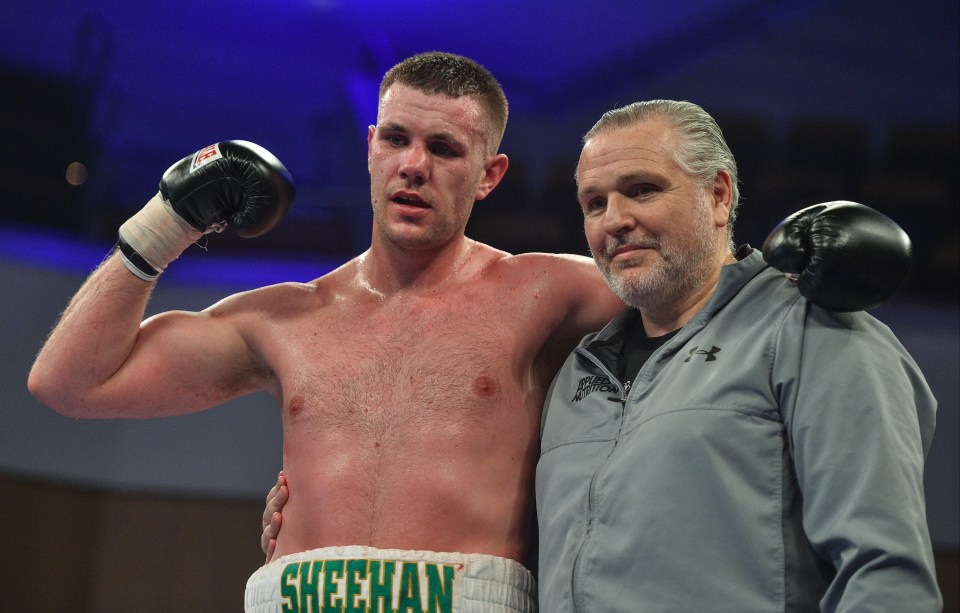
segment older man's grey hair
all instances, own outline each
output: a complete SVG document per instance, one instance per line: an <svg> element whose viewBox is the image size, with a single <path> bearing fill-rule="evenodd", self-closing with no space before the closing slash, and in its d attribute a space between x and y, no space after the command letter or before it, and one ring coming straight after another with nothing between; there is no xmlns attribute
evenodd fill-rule
<svg viewBox="0 0 960 613"><path fill-rule="evenodd" d="M602 132L611 129L627 127L641 121L657 118L664 118L677 130L679 145L672 157L683 171L695 179L703 190L712 185L718 171L723 170L730 174L732 190L731 207L727 228L728 240L733 250L733 228L739 205L739 188L736 162L716 121L701 107L688 101L653 100L636 102L604 113L598 121L583 137L584 144Z"/></svg>

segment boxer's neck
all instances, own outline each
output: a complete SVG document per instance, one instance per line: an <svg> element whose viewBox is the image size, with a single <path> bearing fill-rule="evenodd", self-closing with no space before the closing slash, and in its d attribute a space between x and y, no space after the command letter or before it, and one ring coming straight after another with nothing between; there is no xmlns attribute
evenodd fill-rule
<svg viewBox="0 0 960 613"><path fill-rule="evenodd" d="M474 272L473 264L478 251L476 241L464 238L439 250L424 252L377 249L373 247L358 258L357 275L358 283L365 289L382 298L406 291L421 292L442 291Z"/></svg>

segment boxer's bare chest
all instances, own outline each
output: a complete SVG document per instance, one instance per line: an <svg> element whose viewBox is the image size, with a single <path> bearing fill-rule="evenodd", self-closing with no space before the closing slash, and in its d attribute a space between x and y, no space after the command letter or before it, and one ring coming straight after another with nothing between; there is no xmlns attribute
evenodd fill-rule
<svg viewBox="0 0 960 613"><path fill-rule="evenodd" d="M466 422L501 421L504 414L524 408L529 386L525 365L539 340L525 325L523 309L506 308L487 292L467 292L461 294L402 296L359 304L349 301L335 302L314 313L304 314L280 325L280 335L273 347L274 370L281 386L285 422L328 433L339 431L379 438L391 433L418 431L425 428L459 428Z"/></svg>

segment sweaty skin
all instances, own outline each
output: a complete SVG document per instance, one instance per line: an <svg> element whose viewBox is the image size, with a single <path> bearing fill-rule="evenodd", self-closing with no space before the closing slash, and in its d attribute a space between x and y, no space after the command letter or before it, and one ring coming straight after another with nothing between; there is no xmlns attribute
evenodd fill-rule
<svg viewBox="0 0 960 613"><path fill-rule="evenodd" d="M354 279L359 260L309 286L286 286L263 293L264 304L285 303L284 314L250 320L259 329L257 350L272 364L283 407L285 476L292 495L284 510L284 529L277 540L276 556L326 545L350 543L377 547L484 553L521 560L524 552L542 401L553 372L579 332L555 337L568 315L560 281L577 268L583 282L592 282L591 263L544 255L511 256L477 244L460 279L437 291L378 298Z"/></svg>
<svg viewBox="0 0 960 613"><path fill-rule="evenodd" d="M532 503L540 410L547 387L565 357L583 335L602 326L623 307L587 257L540 254L511 255L468 239L463 233L473 205L495 188L507 166L506 156L494 153L476 99L432 95L397 84L384 97L368 138L374 224L370 248L335 271L309 283L286 283L233 295L201 312L171 311L141 321L153 285L134 277L114 254L81 287L39 355L29 378L30 391L55 410L74 417L146 418L197 412L255 391L269 391L282 409L284 442L283 468L290 494L275 555L342 545L491 554L524 561Z"/></svg>

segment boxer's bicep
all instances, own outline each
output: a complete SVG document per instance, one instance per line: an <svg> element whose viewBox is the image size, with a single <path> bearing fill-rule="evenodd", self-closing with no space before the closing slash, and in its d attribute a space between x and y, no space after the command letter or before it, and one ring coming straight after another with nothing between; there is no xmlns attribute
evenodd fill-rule
<svg viewBox="0 0 960 613"><path fill-rule="evenodd" d="M109 393L119 399L135 397L137 401L123 412L125 417L154 417L190 413L208 408L263 388L264 370L240 330L234 317L209 309L201 312L169 311L143 321L135 344L127 360L106 385L113 386Z"/></svg>

